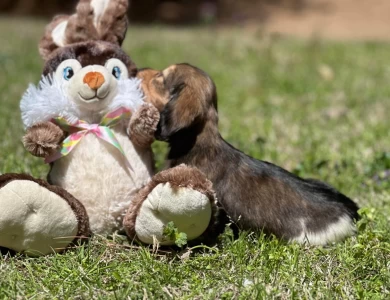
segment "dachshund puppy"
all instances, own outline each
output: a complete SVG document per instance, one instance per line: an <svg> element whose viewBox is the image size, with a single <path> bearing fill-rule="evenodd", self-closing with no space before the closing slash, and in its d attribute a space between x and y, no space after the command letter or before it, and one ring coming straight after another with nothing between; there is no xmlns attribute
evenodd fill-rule
<svg viewBox="0 0 390 300"><path fill-rule="evenodd" d="M317 180L302 179L271 163L254 159L236 149L222 138L218 130L217 97L216 88L211 78L202 70L187 64L178 64L170 67L161 72L149 69L140 70L138 77L143 78L143 87L147 100L152 103L157 102L161 112L160 121L155 136L159 140L168 142L170 147L168 156L169 168L183 163L198 168L212 181L218 200L226 212L239 227L245 229L258 229L286 240L321 245L338 241L355 233L356 229L354 221L358 219L357 206L353 201L330 186Z"/></svg>

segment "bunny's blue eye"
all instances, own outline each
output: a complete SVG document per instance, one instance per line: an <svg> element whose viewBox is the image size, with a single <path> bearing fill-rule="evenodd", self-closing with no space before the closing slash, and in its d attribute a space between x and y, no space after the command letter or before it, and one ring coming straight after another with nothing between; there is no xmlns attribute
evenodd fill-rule
<svg viewBox="0 0 390 300"><path fill-rule="evenodd" d="M112 74L116 79L120 79L122 71L121 70L119 67L114 67L112 73Z"/></svg>
<svg viewBox="0 0 390 300"><path fill-rule="evenodd" d="M74 76L74 72L72 67L66 67L63 71L63 75L64 79L68 81Z"/></svg>

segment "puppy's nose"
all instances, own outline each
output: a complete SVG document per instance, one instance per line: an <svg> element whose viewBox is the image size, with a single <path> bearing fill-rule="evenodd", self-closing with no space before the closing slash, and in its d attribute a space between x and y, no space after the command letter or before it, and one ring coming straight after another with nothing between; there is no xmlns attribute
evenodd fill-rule
<svg viewBox="0 0 390 300"><path fill-rule="evenodd" d="M97 72L90 72L86 74L83 80L83 82L89 86L92 90L97 90L103 85L105 81L104 77L101 73Z"/></svg>

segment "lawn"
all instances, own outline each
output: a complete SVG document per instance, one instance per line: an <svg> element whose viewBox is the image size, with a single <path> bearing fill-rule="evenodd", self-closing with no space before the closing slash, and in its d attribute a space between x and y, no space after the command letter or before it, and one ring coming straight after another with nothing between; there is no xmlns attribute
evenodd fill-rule
<svg viewBox="0 0 390 300"><path fill-rule="evenodd" d="M238 239L234 239L229 229L221 237L218 245L212 248L200 247L194 249L154 251L147 247L129 245L123 237L116 235L110 239L95 237L88 246L79 248L62 255L53 255L37 259L22 257L0 257L0 298L40 299L67 298L88 299L92 298L117 299L129 298L238 299L271 298L284 299L333 299L342 298L390 299L390 171L390 146L388 114L390 110L390 44L370 42L335 42L312 39L304 41L274 36L266 36L259 32L246 32L241 29L207 29L203 28L177 29L162 27L133 27L129 31L124 47L140 67L163 68L175 62L189 62L207 71L215 79L219 94L220 129L224 137L235 146L254 157L275 163L301 176L325 180L355 200L362 208L358 235L336 245L317 247L290 245L257 233L242 233ZM37 52L37 43L43 32L44 22L2 19L0 23L0 173L23 172L45 179L48 167L25 151L21 143L23 132L19 110L19 101L29 82L38 83L43 64ZM158 166L162 165L166 151L165 144L156 143L155 148Z"/></svg>

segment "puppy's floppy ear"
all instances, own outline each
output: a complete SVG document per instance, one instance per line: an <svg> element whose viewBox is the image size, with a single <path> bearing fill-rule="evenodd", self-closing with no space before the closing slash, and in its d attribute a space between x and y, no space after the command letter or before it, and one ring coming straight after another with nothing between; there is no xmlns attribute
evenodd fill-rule
<svg viewBox="0 0 390 300"><path fill-rule="evenodd" d="M207 104L203 98L204 94L199 91L193 91L192 88L184 83L179 83L171 88L170 93L170 101L165 106L163 110L160 114L160 120L156 134L156 138L160 140L168 140L171 136L180 131L201 123L205 118L207 110Z"/></svg>
<svg viewBox="0 0 390 300"><path fill-rule="evenodd" d="M127 16L128 0L80 0L78 5L76 14L69 16L64 15L55 17L52 22L47 27L44 36L39 45L40 53L44 60L47 60L51 53L57 49L75 43L96 40L107 41L119 45L121 45L125 37L128 24Z"/></svg>
<svg viewBox="0 0 390 300"><path fill-rule="evenodd" d="M176 64L164 70L165 76L164 87L168 89L170 98L160 115L160 122L156 134L156 138L162 140L168 140L173 135L178 132L186 129L201 130L206 120L214 121L217 127L218 120L216 103L217 103L216 87L212 79L203 71L196 67L186 64Z"/></svg>

